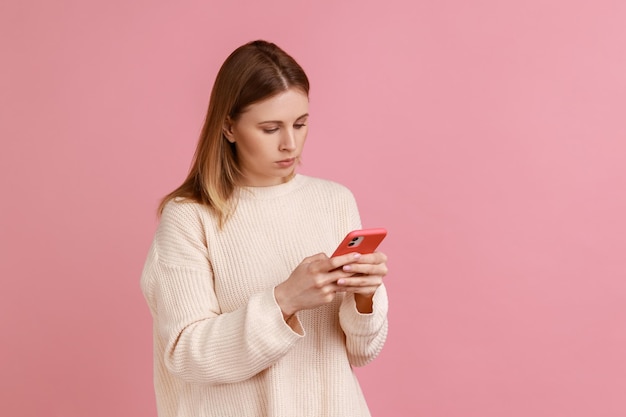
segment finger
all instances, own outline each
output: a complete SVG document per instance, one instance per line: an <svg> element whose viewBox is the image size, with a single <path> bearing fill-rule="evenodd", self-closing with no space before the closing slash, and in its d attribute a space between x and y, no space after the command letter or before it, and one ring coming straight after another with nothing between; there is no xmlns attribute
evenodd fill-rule
<svg viewBox="0 0 626 417"><path fill-rule="evenodd" d="M319 274L315 285L319 288L324 288L326 289L331 288L335 290L342 290L343 285L337 285L338 281L347 279L351 278L355 275L350 272L345 272L340 268L325 274Z"/></svg>
<svg viewBox="0 0 626 417"><path fill-rule="evenodd" d="M380 252L376 252L368 254L364 254L358 258L357 262L359 263L370 264L377 264L386 263L387 261L387 257L384 253Z"/></svg>
<svg viewBox="0 0 626 417"><path fill-rule="evenodd" d="M355 263L351 264L345 265L341 268L345 272L350 272L354 274L372 275L383 276L387 275L388 271L386 264L368 264Z"/></svg>
<svg viewBox="0 0 626 417"><path fill-rule="evenodd" d="M364 287L343 287L339 290L337 292L349 293L366 295L370 295L374 294L379 287L380 286L368 286Z"/></svg>
<svg viewBox="0 0 626 417"><path fill-rule="evenodd" d="M362 286L347 286L335 285L332 292L339 293L356 293L368 295L373 294L377 290L380 285Z"/></svg>
<svg viewBox="0 0 626 417"><path fill-rule="evenodd" d="M352 276L347 278L342 278L337 281L337 286L344 288L352 288L361 287L380 286L383 282L383 276L360 276L356 277Z"/></svg>
<svg viewBox="0 0 626 417"><path fill-rule="evenodd" d="M324 259L329 259L328 256L324 253L320 253L304 258L302 262L303 263L311 263L326 260Z"/></svg>
<svg viewBox="0 0 626 417"><path fill-rule="evenodd" d="M330 282L334 283L342 279L350 278L354 276L354 273L344 271L340 268L333 271L331 271L328 275L329 279L329 283Z"/></svg>
<svg viewBox="0 0 626 417"><path fill-rule="evenodd" d="M329 263L330 270L336 269L348 264L356 262L362 255L356 252L334 257L328 259Z"/></svg>
<svg viewBox="0 0 626 417"><path fill-rule="evenodd" d="M307 265L309 272L313 277L315 287L319 288L323 288L329 285L333 285L337 280L351 277L354 273L343 271L340 267L329 271L328 268L327 260L322 260L311 263Z"/></svg>

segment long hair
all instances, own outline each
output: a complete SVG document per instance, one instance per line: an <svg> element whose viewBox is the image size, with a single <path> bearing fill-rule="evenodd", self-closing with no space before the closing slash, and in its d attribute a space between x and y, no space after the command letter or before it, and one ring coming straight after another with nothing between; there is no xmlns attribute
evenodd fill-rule
<svg viewBox="0 0 626 417"><path fill-rule="evenodd" d="M309 81L303 69L293 58L273 43L261 40L256 40L241 46L231 53L221 66L212 89L207 113L188 176L180 186L163 198L158 209L159 216L168 202L179 197L205 205L217 213L220 229L235 210L236 204L232 198L234 192L240 181L242 175L235 146L226 139L223 132L224 123L229 118L234 121L252 104L274 96L290 88L298 88L308 96L309 90Z"/></svg>

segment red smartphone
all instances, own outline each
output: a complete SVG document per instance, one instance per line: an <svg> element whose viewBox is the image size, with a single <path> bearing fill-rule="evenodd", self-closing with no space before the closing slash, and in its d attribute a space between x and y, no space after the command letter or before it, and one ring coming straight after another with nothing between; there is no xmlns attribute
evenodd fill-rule
<svg viewBox="0 0 626 417"><path fill-rule="evenodd" d="M357 252L363 254L373 253L388 233L385 228L371 228L369 229L355 230L347 234L343 240L339 245L331 257L339 256L345 254L353 252Z"/></svg>

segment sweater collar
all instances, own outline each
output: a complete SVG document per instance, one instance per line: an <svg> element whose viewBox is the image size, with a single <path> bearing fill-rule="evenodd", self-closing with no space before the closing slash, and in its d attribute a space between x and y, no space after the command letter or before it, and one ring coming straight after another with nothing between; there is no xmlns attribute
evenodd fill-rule
<svg viewBox="0 0 626 417"><path fill-rule="evenodd" d="M304 185L307 181L307 177L296 173L288 182L272 186L258 187L246 186L238 187L237 192L238 198L243 200L258 199L271 199L288 194Z"/></svg>

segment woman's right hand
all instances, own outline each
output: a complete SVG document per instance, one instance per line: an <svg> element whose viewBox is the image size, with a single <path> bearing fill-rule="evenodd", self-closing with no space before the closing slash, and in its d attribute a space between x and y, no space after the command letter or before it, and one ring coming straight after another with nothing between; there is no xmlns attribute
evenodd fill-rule
<svg viewBox="0 0 626 417"><path fill-rule="evenodd" d="M357 252L330 258L323 252L306 258L296 267L287 280L275 287L274 296L286 319L301 310L310 309L329 303L334 299L337 291L342 289L336 283L338 279L351 277L354 273L343 271L341 267L356 262L360 256Z"/></svg>

